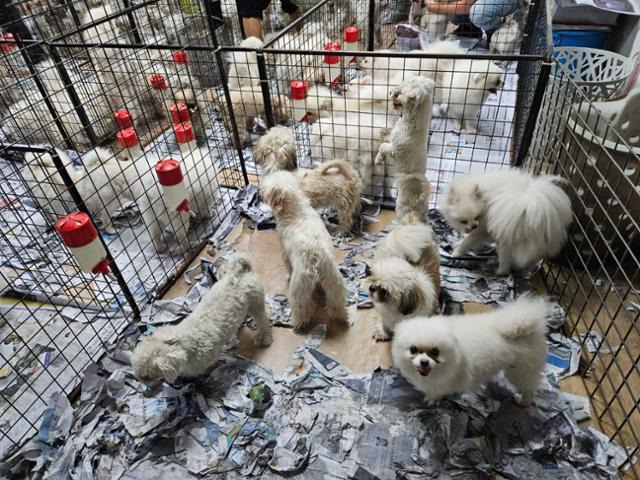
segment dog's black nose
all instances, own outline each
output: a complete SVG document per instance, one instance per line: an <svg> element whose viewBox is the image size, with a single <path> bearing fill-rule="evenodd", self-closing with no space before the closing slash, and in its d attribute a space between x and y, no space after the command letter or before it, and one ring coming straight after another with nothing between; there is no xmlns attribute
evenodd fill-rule
<svg viewBox="0 0 640 480"><path fill-rule="evenodd" d="M426 359L422 359L420 362L421 367L425 367L423 368L429 367L429 361Z"/></svg>

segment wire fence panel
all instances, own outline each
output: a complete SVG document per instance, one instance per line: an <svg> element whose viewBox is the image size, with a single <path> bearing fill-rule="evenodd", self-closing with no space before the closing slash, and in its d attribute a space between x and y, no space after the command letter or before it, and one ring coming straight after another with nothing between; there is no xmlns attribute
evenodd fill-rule
<svg viewBox="0 0 640 480"><path fill-rule="evenodd" d="M211 3L153 0L142 2L4 2L0 62L0 238L2 290L0 337L0 413L3 425L0 441L0 458L34 435L51 392L72 393L79 383L84 369L102 355L120 332L138 318L146 303L156 299L191 262L233 210L235 195L247 180L242 153L234 147L235 121L227 131L220 117L227 104L224 58L218 42L233 42L233 27L239 20L216 15ZM86 271L53 227L60 218L78 211L86 213L97 230L110 271L108 275ZM174 172L177 164L181 175L180 187L162 180L164 172Z"/></svg>
<svg viewBox="0 0 640 480"><path fill-rule="evenodd" d="M640 356L640 331L637 324L640 319L640 223L640 149L629 145L629 139L622 138L571 77L563 65L557 64L545 95L527 164L530 169L559 175L566 179L575 215L569 242L558 263L546 266L544 276L549 290L560 297L569 314L569 335L581 335L583 349L582 368L585 384L603 431L628 448L630 460L636 455L640 444L638 436L640 417L637 400L640 383L638 363ZM640 476L640 471L635 463L630 467L636 479Z"/></svg>

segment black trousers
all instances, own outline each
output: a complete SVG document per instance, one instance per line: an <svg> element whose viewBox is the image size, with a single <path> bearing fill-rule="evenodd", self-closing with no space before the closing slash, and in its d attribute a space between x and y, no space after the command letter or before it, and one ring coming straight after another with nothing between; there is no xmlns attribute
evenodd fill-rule
<svg viewBox="0 0 640 480"><path fill-rule="evenodd" d="M267 8L271 0L236 0L238 13L241 18L258 18L262 19L263 15L263 11ZM283 12L290 14L294 13L298 10L298 6L290 0L281 0L281 4Z"/></svg>

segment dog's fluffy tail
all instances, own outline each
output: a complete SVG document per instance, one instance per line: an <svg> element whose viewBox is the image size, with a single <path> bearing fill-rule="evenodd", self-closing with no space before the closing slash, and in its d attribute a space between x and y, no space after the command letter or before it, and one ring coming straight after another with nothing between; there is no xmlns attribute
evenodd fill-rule
<svg viewBox="0 0 640 480"><path fill-rule="evenodd" d="M568 228L572 220L571 200L557 183L565 180L560 177L547 175L542 175L530 180L524 190L513 188L499 188L491 197L488 210L488 230L496 239L498 243L502 242L514 246L516 265L520 268L526 268L542 257L558 255L568 236Z"/></svg>
<svg viewBox="0 0 640 480"><path fill-rule="evenodd" d="M499 332L505 339L512 340L531 335L543 335L546 330L547 319L546 318L550 310L550 306L543 298L523 295L515 301L508 304L500 310L501 315L497 321L497 328Z"/></svg>
<svg viewBox="0 0 640 480"><path fill-rule="evenodd" d="M227 275L231 274L236 275L244 273L252 272L252 266L249 255L243 252L236 252L231 260L230 265L229 272Z"/></svg>
<svg viewBox="0 0 640 480"><path fill-rule="evenodd" d="M331 160L321 164L317 169L317 172L323 175L329 175L338 173L345 177L351 179L358 175L357 174L354 168L348 163L342 160Z"/></svg>

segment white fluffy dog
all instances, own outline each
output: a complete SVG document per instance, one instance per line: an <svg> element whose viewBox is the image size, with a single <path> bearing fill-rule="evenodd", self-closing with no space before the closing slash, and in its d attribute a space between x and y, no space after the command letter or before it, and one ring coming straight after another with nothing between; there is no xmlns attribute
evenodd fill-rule
<svg viewBox="0 0 640 480"><path fill-rule="evenodd" d="M230 65L228 76L228 83L229 89L236 90L242 87L259 86L260 82L257 60L257 55L255 51L239 51L235 52L230 52L227 59ZM263 41L256 37L248 37L240 42L240 47L255 49L261 49L263 45Z"/></svg>
<svg viewBox="0 0 640 480"><path fill-rule="evenodd" d="M438 77L435 98L434 102L447 104L447 114L453 121L455 130L463 129L469 133L475 133L477 118L482 106L489 94L495 94L503 85L502 79L504 72L501 68L490 60L474 59L454 59L451 68L442 69L438 73Z"/></svg>
<svg viewBox="0 0 640 480"><path fill-rule="evenodd" d="M539 386L547 359L546 324L546 315L550 307L544 300L522 297L503 308L485 313L424 318L418 317L402 322L396 327L392 348L393 363L412 385L425 394L425 401L431 406L445 395L470 391L477 386L490 380L501 371L519 391L515 401L523 405L530 404L534 393Z"/></svg>
<svg viewBox="0 0 640 480"><path fill-rule="evenodd" d="M382 137L392 125L396 118L378 114L359 113L343 117L321 118L311 126L310 135L311 154L314 161L320 162L328 158L340 158L346 160L357 170L365 190L372 184L373 176L373 157L378 151Z"/></svg>
<svg viewBox="0 0 640 480"><path fill-rule="evenodd" d="M346 87L343 96L321 84L314 84L309 87L309 92L306 102L309 122L313 122L319 118L342 117L346 115L361 113L374 113L394 116L399 113L389 106L389 88L384 85L372 85L372 76L366 76L359 79L353 79Z"/></svg>
<svg viewBox="0 0 640 480"><path fill-rule="evenodd" d="M188 233L190 222L190 217L188 213L174 210L170 211L165 204L163 195L159 187L153 165L149 164L144 156L136 162L135 168L129 168L125 170L129 185L134 192L138 206L155 248L159 253L167 249L165 230L170 226L173 234L181 246L185 248L189 248ZM190 202L190 209L195 216L194 220L201 220L209 218L215 215L215 206L219 200L217 186L211 153L207 147L202 147L182 157L181 167Z"/></svg>
<svg viewBox="0 0 640 480"><path fill-rule="evenodd" d="M528 268L544 257L557 255L568 238L567 230L572 220L571 200L557 183L564 181L561 177L546 175L535 176L518 168L480 174L456 176L448 187L440 207L449 224L457 230L467 235L452 253L454 257L461 256L475 247L495 241L499 260L498 275L506 275L514 268L520 270Z"/></svg>
<svg viewBox="0 0 640 480"><path fill-rule="evenodd" d="M123 172L123 162L118 161L110 151L97 147L83 156L84 169L75 169L70 158L61 149L56 151L84 202L92 215L99 219L106 232L112 234L116 232L112 224L111 217L124 202L122 196L129 197L127 181ZM23 176L32 194L47 215L52 224L60 217L76 210L77 206L57 170L50 153L37 154L29 152L25 154L25 166Z"/></svg>
<svg viewBox="0 0 640 480"><path fill-rule="evenodd" d="M299 187L298 179L290 172L280 171L265 177L262 189L263 198L271 207L276 218L277 229L282 247L284 260L291 273L288 296L291 305L294 327L297 332L306 330L311 324L316 299L324 303L329 320L338 324L348 325L348 315L346 307L346 287L334 256L332 241L321 219Z"/></svg>
<svg viewBox="0 0 640 480"><path fill-rule="evenodd" d="M427 155L427 148L432 111L432 102L434 90L434 82L424 77L416 76L406 81L399 87L393 88L391 92L391 98L395 109L402 112L402 116L396 122L389 135L380 146L375 160L376 164L393 163L396 173L403 174L424 174L426 169Z"/></svg>
<svg viewBox="0 0 640 480"><path fill-rule="evenodd" d="M257 330L254 340L255 346L267 346L272 343L271 326L264 299L264 292L256 274L252 272L250 260L245 254L236 254L231 263L228 273L206 293L194 311L179 324L160 327L149 337L142 340L134 351L132 361L135 377L149 386L163 381L172 383L181 375L193 377L206 373L219 359L223 351L224 346L242 326L247 316L252 316L256 322Z"/></svg>
<svg viewBox="0 0 640 480"><path fill-rule="evenodd" d="M379 341L384 341L390 339L398 323L407 318L418 316L429 316L436 311L438 304L438 299L435 286L430 277L417 267L400 257L389 257L376 262L372 267L372 282L369 287L369 292L374 302L374 306L379 316L380 321L373 334L373 338Z"/></svg>
<svg viewBox="0 0 640 480"><path fill-rule="evenodd" d="M421 222L426 222L427 218L431 188L430 184L423 172L409 175L402 174L396 175L395 184L397 192L396 203L396 215L401 218L410 213L414 214L419 218Z"/></svg>
<svg viewBox="0 0 640 480"><path fill-rule="evenodd" d="M360 195L362 191L362 185L357 173L348 163L341 160L334 160L326 162L314 169L296 169L297 162L295 138L290 128L282 126L277 126L270 129L257 143L254 153L254 160L262 169L263 174L267 175L280 170L293 171L299 180L299 186L307 197L314 208L332 208L337 212L339 223L339 233L346 234L351 230L353 216L360 210Z"/></svg>

